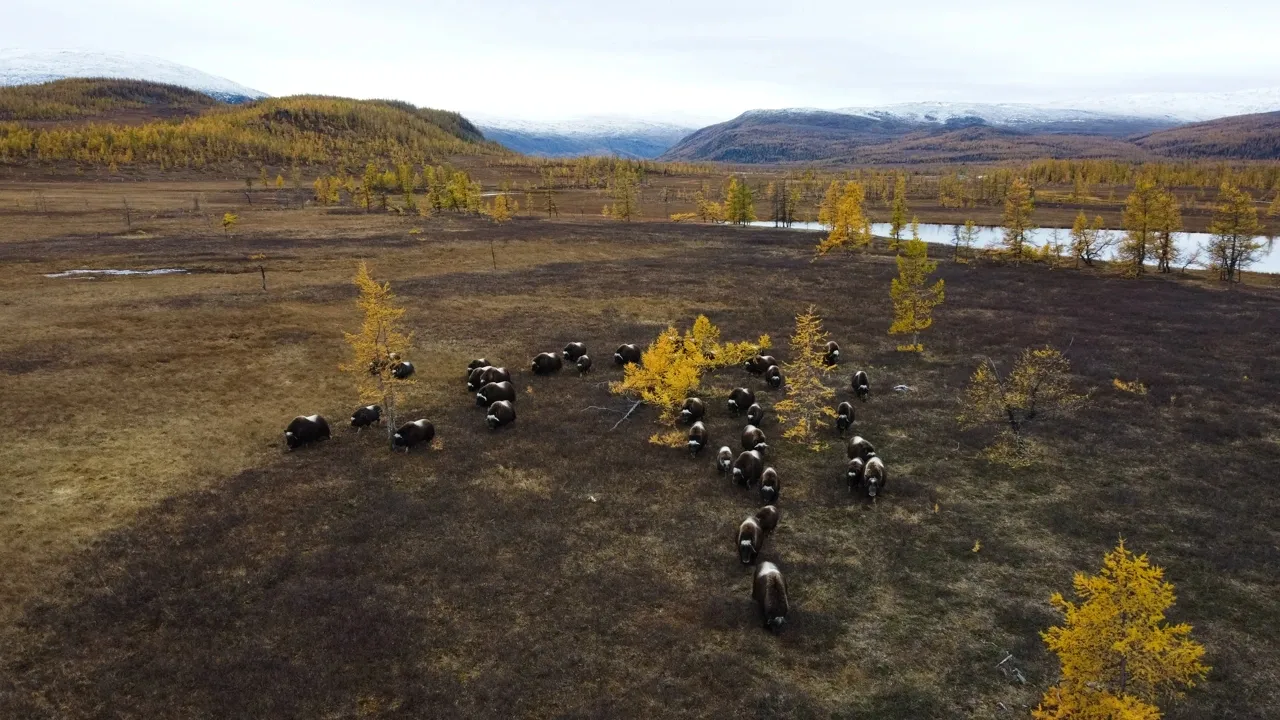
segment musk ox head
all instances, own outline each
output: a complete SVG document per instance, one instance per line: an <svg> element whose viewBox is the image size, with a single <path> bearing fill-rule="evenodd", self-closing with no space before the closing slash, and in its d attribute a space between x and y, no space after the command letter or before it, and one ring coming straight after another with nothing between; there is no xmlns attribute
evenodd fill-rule
<svg viewBox="0 0 1280 720"><path fill-rule="evenodd" d="M766 443L762 442L756 445L753 449L761 455L765 456L769 454L771 450L770 446Z"/></svg>
<svg viewBox="0 0 1280 720"><path fill-rule="evenodd" d="M755 559L757 550L749 539L744 539L739 542L739 548L740 560L743 565L750 565Z"/></svg>
<svg viewBox="0 0 1280 720"><path fill-rule="evenodd" d="M785 618L781 616L777 616L766 619L764 624L765 624L766 629L776 632L781 630L785 622Z"/></svg>
<svg viewBox="0 0 1280 720"><path fill-rule="evenodd" d="M499 418L494 415L487 415L487 423L490 430L493 430L497 428L500 422Z"/></svg>
<svg viewBox="0 0 1280 720"><path fill-rule="evenodd" d="M298 439L296 435L292 432L286 431L284 435L286 444L290 449L296 448L298 444Z"/></svg>

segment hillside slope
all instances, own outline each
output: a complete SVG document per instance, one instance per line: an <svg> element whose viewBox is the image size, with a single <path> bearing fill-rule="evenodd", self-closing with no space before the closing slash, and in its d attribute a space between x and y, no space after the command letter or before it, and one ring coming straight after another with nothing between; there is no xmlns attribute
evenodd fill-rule
<svg viewBox="0 0 1280 720"><path fill-rule="evenodd" d="M1280 158L1280 111L1224 118L1149 134L1135 139L1137 145L1152 152L1171 157L1198 158L1218 158L1259 160Z"/></svg>
<svg viewBox="0 0 1280 720"><path fill-rule="evenodd" d="M545 123L481 118L478 125L486 137L511 149L525 154L546 157L613 156L637 159L652 159L658 157L696 129L665 123L656 123L616 118L586 118L554 123Z"/></svg>
<svg viewBox="0 0 1280 720"><path fill-rule="evenodd" d="M67 78L105 78L139 80L188 88L225 102L238 103L268 97L264 93L223 78L187 66L150 56L131 53L70 50L41 50L1 49L0 54L0 86L40 84Z"/></svg>
<svg viewBox="0 0 1280 720"><path fill-rule="evenodd" d="M201 92L177 86L133 80L72 78L36 85L0 87L0 121L18 121L127 122L178 118L193 115L220 106L221 102Z"/></svg>

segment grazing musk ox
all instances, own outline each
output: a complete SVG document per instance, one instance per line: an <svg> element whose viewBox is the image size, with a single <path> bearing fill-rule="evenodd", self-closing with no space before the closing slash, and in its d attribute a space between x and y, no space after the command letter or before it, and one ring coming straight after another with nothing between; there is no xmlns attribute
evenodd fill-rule
<svg viewBox="0 0 1280 720"><path fill-rule="evenodd" d="M853 458L849 460L845 474L845 478L848 486L851 492L862 485L863 480L865 463L861 458Z"/></svg>
<svg viewBox="0 0 1280 720"><path fill-rule="evenodd" d="M762 501L769 505L776 505L780 494L780 480L778 474L774 468L768 467L763 472L761 478L760 493Z"/></svg>
<svg viewBox="0 0 1280 720"><path fill-rule="evenodd" d="M492 366L492 364L486 359L482 358L478 358L471 361L468 365L468 377L471 371L478 368Z"/></svg>
<svg viewBox="0 0 1280 720"><path fill-rule="evenodd" d="M766 370L764 374L766 382L771 388L776 389L780 388L783 382L783 378L779 367L775 365L771 365Z"/></svg>
<svg viewBox="0 0 1280 720"><path fill-rule="evenodd" d="M617 365L640 364L642 360L642 355L641 351L636 345L630 344L623 344L616 349L614 356L614 360Z"/></svg>
<svg viewBox="0 0 1280 720"><path fill-rule="evenodd" d="M576 360L575 365L580 375L584 375L590 372L592 367L592 359L587 355L582 355Z"/></svg>
<svg viewBox="0 0 1280 720"><path fill-rule="evenodd" d="M863 484L866 490L867 496L874 499L885 489L887 478L885 467L883 461L877 456L872 456L866 463L863 475Z"/></svg>
<svg viewBox="0 0 1280 720"><path fill-rule="evenodd" d="M321 416L317 414L306 416L297 416L287 426L284 436L287 447L292 450L307 444L330 439L330 430L327 421Z"/></svg>
<svg viewBox="0 0 1280 720"><path fill-rule="evenodd" d="M741 439L741 443L743 451L760 450L762 445L766 446L766 436L764 432L754 425L747 425L742 432Z"/></svg>
<svg viewBox="0 0 1280 720"><path fill-rule="evenodd" d="M434 439L435 429L432 423L424 419L420 419L402 425L394 434L392 440L394 448L403 448L407 455L411 447L423 443L429 443Z"/></svg>
<svg viewBox="0 0 1280 720"><path fill-rule="evenodd" d="M755 403L755 396L754 392L747 388L736 388L731 393L728 400L728 408L731 414L736 416Z"/></svg>
<svg viewBox="0 0 1280 720"><path fill-rule="evenodd" d="M765 561L759 564L755 570L753 584L753 599L759 608L765 628L774 631L780 630L784 623L789 610L786 587L780 570L773 563Z"/></svg>
<svg viewBox="0 0 1280 720"><path fill-rule="evenodd" d="M549 375L560 371L563 366L563 362L559 356L553 353L541 353L534 357L531 364L531 368L534 374L539 375Z"/></svg>
<svg viewBox="0 0 1280 720"><path fill-rule="evenodd" d="M565 360L571 363L576 363L577 359L587 354L587 349L584 343L578 342L570 342L562 349L562 355Z"/></svg>
<svg viewBox="0 0 1280 720"><path fill-rule="evenodd" d="M377 405L369 405L358 409L351 415L351 426L359 431L365 427L376 424L381 421L381 407Z"/></svg>
<svg viewBox="0 0 1280 720"><path fill-rule="evenodd" d="M764 412L761 406L757 403L751 405L747 410L746 415L748 424L757 426L758 427L762 426L764 417Z"/></svg>
<svg viewBox="0 0 1280 720"><path fill-rule="evenodd" d="M875 455L875 448L871 443L860 436L855 436L849 440L847 447L847 454L850 459L857 458L861 459L865 462L870 457Z"/></svg>
<svg viewBox="0 0 1280 720"><path fill-rule="evenodd" d="M700 421L693 424L688 434L688 446L691 453L696 456L706 447L708 440L708 433L704 424Z"/></svg>
<svg viewBox="0 0 1280 720"><path fill-rule="evenodd" d="M755 514L756 519L765 533L772 533L777 526L780 518L780 513L778 509L775 505L766 505L758 510Z"/></svg>
<svg viewBox="0 0 1280 720"><path fill-rule="evenodd" d="M732 478L736 484L748 487L758 482L763 470L763 457L757 452L753 450L741 453L734 461L732 468Z"/></svg>
<svg viewBox="0 0 1280 720"><path fill-rule="evenodd" d="M510 424L516 420L516 416L514 406L511 402L502 400L495 402L488 408L486 420L490 430L495 430Z"/></svg>
<svg viewBox="0 0 1280 720"><path fill-rule="evenodd" d="M469 376L467 386L470 391L474 392L490 383L511 381L511 375L505 368L489 366L473 369Z"/></svg>
<svg viewBox="0 0 1280 720"><path fill-rule="evenodd" d="M727 446L722 446L717 453L717 469L722 474L728 473L734 462L734 457L731 449Z"/></svg>
<svg viewBox="0 0 1280 720"><path fill-rule="evenodd" d="M840 345L834 341L828 341L825 346L824 363L829 366L833 366L839 363L840 359Z"/></svg>
<svg viewBox="0 0 1280 720"><path fill-rule="evenodd" d="M841 436L853 425L855 416L853 405L845 400L839 404L836 410L836 426L838 431Z"/></svg>
<svg viewBox="0 0 1280 720"><path fill-rule="evenodd" d="M516 400L516 393L512 384L506 381L497 383L490 383L486 385L477 392L476 399L476 405L483 407L487 407L491 405L495 402L503 400L513 402Z"/></svg>
<svg viewBox="0 0 1280 720"><path fill-rule="evenodd" d="M763 541L763 530L757 519L753 516L744 520L739 527L737 539L740 560L743 565L750 565L756 560Z"/></svg>
<svg viewBox="0 0 1280 720"><path fill-rule="evenodd" d="M869 385L869 381L867 375L864 371L860 370L852 375L851 383L856 396L862 401L866 401L869 397L870 392Z"/></svg>
<svg viewBox="0 0 1280 720"><path fill-rule="evenodd" d="M411 377L415 371L415 367L411 362L405 361L401 361L391 365L391 373L394 378L402 380Z"/></svg>
<svg viewBox="0 0 1280 720"><path fill-rule="evenodd" d="M705 403L699 398L687 398L678 417L682 423L688 425L700 420L705 416Z"/></svg>
<svg viewBox="0 0 1280 720"><path fill-rule="evenodd" d="M770 366L776 366L777 362L774 357L765 355L757 355L745 361L744 367L749 373L757 375L763 374Z"/></svg>

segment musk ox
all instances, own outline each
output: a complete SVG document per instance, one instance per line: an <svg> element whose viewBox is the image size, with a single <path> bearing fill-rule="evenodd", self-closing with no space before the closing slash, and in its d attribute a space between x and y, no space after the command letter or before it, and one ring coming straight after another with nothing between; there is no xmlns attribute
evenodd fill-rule
<svg viewBox="0 0 1280 720"><path fill-rule="evenodd" d="M856 396L862 401L866 401L869 397L870 392L869 385L869 381L867 375L864 371L858 370L852 377L851 383Z"/></svg>
<svg viewBox="0 0 1280 720"><path fill-rule="evenodd" d="M868 497L875 499L885 488L887 477L885 467L883 462L880 457L872 456L866 463L863 475L863 481Z"/></svg>
<svg viewBox="0 0 1280 720"><path fill-rule="evenodd" d="M849 440L847 447L847 454L850 459L857 458L861 459L865 462L867 459L875 454L875 448L871 443L860 436L855 436Z"/></svg>
<svg viewBox="0 0 1280 720"><path fill-rule="evenodd" d="M376 424L381 421L381 407L377 405L369 405L358 409L351 415L351 426L359 430L365 427Z"/></svg>
<svg viewBox="0 0 1280 720"><path fill-rule="evenodd" d="M696 456L706 447L708 440L708 433L704 424L700 421L693 424L688 434L688 446L691 453Z"/></svg>
<svg viewBox="0 0 1280 720"><path fill-rule="evenodd" d="M840 347L838 343L834 341L830 341L825 344L824 364L831 366L837 365L840 361Z"/></svg>
<svg viewBox="0 0 1280 720"><path fill-rule="evenodd" d="M731 449L727 446L722 446L717 453L717 469L722 474L727 473L732 466L734 461L734 457Z"/></svg>
<svg viewBox="0 0 1280 720"><path fill-rule="evenodd" d="M747 425L742 432L741 439L742 448L744 451L759 450L761 446L766 444L767 439L765 433L757 427L753 425Z"/></svg>
<svg viewBox="0 0 1280 720"><path fill-rule="evenodd" d="M486 420L490 430L495 430L513 423L516 419L516 415L513 403L503 400L499 400L488 407Z"/></svg>
<svg viewBox="0 0 1280 720"><path fill-rule="evenodd" d="M747 487L758 482L763 470L763 459L759 452L752 450L741 453L734 461L732 468L732 478L736 484Z"/></svg>
<svg viewBox="0 0 1280 720"><path fill-rule="evenodd" d="M505 368L488 366L472 370L467 383L468 390L475 392L489 383L504 382L511 382L511 375Z"/></svg>
<svg viewBox="0 0 1280 720"><path fill-rule="evenodd" d="M742 522L739 528L737 539L740 560L743 565L749 565L755 562L763 541L763 530L757 519L753 516L746 519Z"/></svg>
<svg viewBox="0 0 1280 720"><path fill-rule="evenodd" d="M772 533L776 528L780 519L780 513L778 509L775 505L766 505L758 510L755 514L756 519L765 533Z"/></svg>
<svg viewBox="0 0 1280 720"><path fill-rule="evenodd" d="M731 414L736 416L748 408L756 402L755 396L754 392L747 388L737 388L732 391L728 400L728 408Z"/></svg>
<svg viewBox="0 0 1280 720"><path fill-rule="evenodd" d="M424 419L420 419L402 425L394 434L392 440L394 448L403 448L407 455L411 447L423 443L429 443L434 439L435 429L432 423Z"/></svg>
<svg viewBox="0 0 1280 720"><path fill-rule="evenodd" d="M758 404L752 404L747 410L746 415L748 424L757 426L758 427L762 426L764 417L764 412L761 406Z"/></svg>
<svg viewBox="0 0 1280 720"><path fill-rule="evenodd" d="M514 402L516 399L516 393L512 383L503 381L505 382L491 383L487 384L477 392L476 399L476 405L483 407L487 407L498 401L503 401Z"/></svg>
<svg viewBox="0 0 1280 720"><path fill-rule="evenodd" d="M487 367L493 365L486 359L482 358L478 358L471 361L468 365L468 377L471 371L478 368Z"/></svg>
<svg viewBox="0 0 1280 720"><path fill-rule="evenodd" d="M768 467L762 472L760 490L761 498L764 503L771 505L775 505L779 499L780 491L780 480L778 474L774 468Z"/></svg>
<svg viewBox="0 0 1280 720"><path fill-rule="evenodd" d="M839 404L836 410L836 427L841 436L853 425L855 416L854 409L851 403L844 401Z"/></svg>
<svg viewBox="0 0 1280 720"><path fill-rule="evenodd" d="M789 610L786 587L780 570L773 563L765 561L759 564L755 570L753 584L753 599L759 608L765 628L774 631L781 630Z"/></svg>
<svg viewBox="0 0 1280 720"><path fill-rule="evenodd" d="M401 356L397 353L393 352L388 354L385 358L378 358L370 362L368 370L371 376L377 376L390 367L399 363Z"/></svg>
<svg viewBox="0 0 1280 720"><path fill-rule="evenodd" d="M749 359L744 363L744 367L749 373L757 375L763 374L769 367L777 365L777 361L774 357L765 355L758 355Z"/></svg>
<svg viewBox="0 0 1280 720"><path fill-rule="evenodd" d="M555 373L561 370L563 366L563 362L559 356L553 353L541 353L534 357L531 364L531 368L534 374L539 375L547 375Z"/></svg>
<svg viewBox="0 0 1280 720"><path fill-rule="evenodd" d="M587 354L586 346L580 342L571 342L566 345L562 351L562 355L567 362L575 363L581 357Z"/></svg>
<svg viewBox="0 0 1280 720"><path fill-rule="evenodd" d="M330 439L330 428L324 417L318 415L297 416L287 426L284 436L287 447L292 450L307 444Z"/></svg>
<svg viewBox="0 0 1280 720"><path fill-rule="evenodd" d="M705 416L705 403L699 398L687 398L680 413L679 418L682 423L688 425L700 420Z"/></svg>
<svg viewBox="0 0 1280 720"><path fill-rule="evenodd" d="M860 458L851 458L848 463L845 475L846 482L851 492L862 485L864 472L864 461Z"/></svg>
<svg viewBox="0 0 1280 720"><path fill-rule="evenodd" d="M575 366L580 374L581 375L589 373L592 367L592 359L587 355L581 355L575 362Z"/></svg>
<svg viewBox="0 0 1280 720"><path fill-rule="evenodd" d="M642 355L641 351L636 345L630 344L623 344L616 349L614 356L614 360L617 365L640 364L642 360Z"/></svg>
<svg viewBox="0 0 1280 720"><path fill-rule="evenodd" d="M778 366L772 365L765 370L764 376L767 383L771 388L776 389L781 388L783 381L783 377Z"/></svg>
<svg viewBox="0 0 1280 720"><path fill-rule="evenodd" d="M391 373L394 378L402 380L411 377L415 371L415 367L411 362L405 361L401 361L391 365Z"/></svg>

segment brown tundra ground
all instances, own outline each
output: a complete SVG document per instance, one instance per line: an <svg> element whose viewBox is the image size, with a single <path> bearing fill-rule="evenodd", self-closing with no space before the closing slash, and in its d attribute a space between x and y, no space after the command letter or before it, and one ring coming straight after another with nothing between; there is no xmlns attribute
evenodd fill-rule
<svg viewBox="0 0 1280 720"><path fill-rule="evenodd" d="M1231 290L1193 278L1121 279L1094 272L942 262L948 293L922 355L895 353L887 290L895 269L889 254L840 254L811 263L813 235L776 230L521 217L502 227L479 220L240 208L242 223L228 239L207 215L183 212L194 190L177 183L132 186L133 228L121 227L119 192L68 185L45 191L61 210L22 208L0 196L0 412L8 421L0 458L0 717L686 717L1023 718L1058 672L1037 634L1059 619L1046 600L1123 538L1164 568L1179 592L1170 620L1192 624L1213 668L1208 681L1166 712L1169 718L1260 718L1280 715L1280 295L1265 286ZM715 473L712 459L648 445L655 418L646 408L613 430L628 402L608 394L612 349L707 313L730 340L772 334L782 357L794 315L813 303L844 350L845 363L830 380L845 398L849 373L866 368L875 392L858 411L856 431L876 443L890 470L887 492L874 505L852 498L840 481L845 455L836 437L817 454L784 443L773 415L766 420L782 482L782 523L762 555L782 567L794 610L779 636L762 631L750 601L750 574L735 559L734 530L759 502ZM399 294L412 329L419 382L409 415L436 423L436 448L392 455L378 435L344 427L358 399L337 367L357 318L350 276L362 259ZM1048 418L1032 429L1047 455L1025 471L990 466L977 454L990 433L957 429L958 396L981 357L1006 367L1023 347L1068 345L1077 387L1094 395L1074 418ZM519 419L513 428L491 434L461 380L469 358L483 355L515 370ZM728 387L751 385L770 407L780 396L735 368L709 379L711 446L736 445L740 424L722 409ZM527 360L576 339L587 342L598 372L532 378ZM285 455L279 435L292 415L318 412L331 419L334 439ZM70 268L189 268L189 275L72 280L43 277ZM1115 390L1114 378L1145 382L1145 397ZM211 191L201 213L224 211Z"/></svg>

